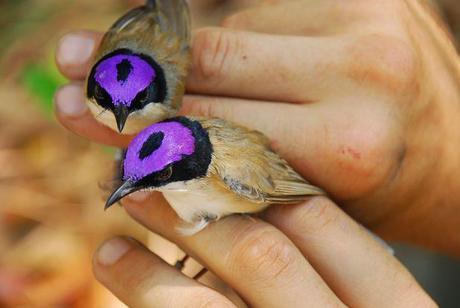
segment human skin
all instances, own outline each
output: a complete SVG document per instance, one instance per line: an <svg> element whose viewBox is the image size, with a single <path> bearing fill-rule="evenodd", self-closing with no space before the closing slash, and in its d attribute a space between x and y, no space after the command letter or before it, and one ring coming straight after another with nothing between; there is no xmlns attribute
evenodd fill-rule
<svg viewBox="0 0 460 308"><path fill-rule="evenodd" d="M326 1L271 1L271 5L250 10L226 19L222 28L201 29L195 33L193 44L193 64L188 83L188 94L181 113L225 118L262 131L272 139L274 148L308 179L326 189L331 197L354 218L389 238L408 241L459 255L459 182L454 180L459 171L459 58L443 31L420 5L411 1ZM435 305L402 266L329 199L318 197L296 206L270 208L260 220L236 216L219 221L193 237L180 237L175 230L179 219L159 194L133 196L124 201L124 207L130 215L153 231L173 241L225 281L252 307L333 306L402 306L427 307ZM181 275L133 240L117 238L105 243L97 252L94 261L94 270L97 278L123 301L134 307L195 306L233 306L225 297ZM82 81L87 73L91 56L101 35L93 32L78 32L64 37L58 49L57 61L64 74L75 81L57 92L57 115L61 122L72 131L98 142L124 147L130 138L120 136L94 121L84 104Z"/></svg>
<svg viewBox="0 0 460 308"><path fill-rule="evenodd" d="M454 0L437 0L436 2L442 7L443 11L443 13L455 35L457 39L457 41L460 37L460 6L458 5L458 1ZM458 43L457 46L458 48Z"/></svg>
<svg viewBox="0 0 460 308"><path fill-rule="evenodd" d="M387 239L409 242L460 256L460 183L458 179L460 171L460 60L445 29L427 8L416 1L370 1L358 0L343 2L335 0L317 1L283 1L279 0L236 14L226 19L221 28L205 28L194 32L192 68L187 83L187 93L181 113L224 118L262 131L271 138L273 146L305 178L326 190L331 198L354 218ZM70 34L62 39L57 54L58 67L74 82L57 93L57 116L66 127L78 134L98 142L125 147L130 137L122 137L97 123L86 109L81 86L90 66L92 54L101 36L99 33L84 31Z"/></svg>
<svg viewBox="0 0 460 308"><path fill-rule="evenodd" d="M179 234L175 228L181 225L181 221L159 193L142 196L148 199L127 199L123 204L130 215L153 231L174 242L219 277L238 293L242 300L231 302L221 293L185 276L132 239L119 237L106 241L96 253L93 262L94 273L98 280L130 307L234 307L243 301L251 307L407 307L436 307L433 302L401 264L359 225L328 199L323 197L316 197L293 207L274 207L264 214L263 220L241 216L231 216L211 225L194 236L186 237Z"/></svg>

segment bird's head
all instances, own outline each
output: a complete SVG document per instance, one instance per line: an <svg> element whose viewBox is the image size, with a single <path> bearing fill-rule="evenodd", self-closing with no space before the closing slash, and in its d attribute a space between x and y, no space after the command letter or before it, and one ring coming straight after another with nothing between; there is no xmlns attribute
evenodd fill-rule
<svg viewBox="0 0 460 308"><path fill-rule="evenodd" d="M143 189L158 189L171 183L188 181L206 176L211 162L213 149L207 131L201 126L200 122L184 117L176 117L150 126L143 130L131 143L125 153L122 165L122 184L109 198L106 204L106 209L127 195Z"/></svg>
<svg viewBox="0 0 460 308"><path fill-rule="evenodd" d="M147 106L151 104L163 104L166 97L167 89L164 74L162 69L151 57L141 54L137 54L127 49L120 49L105 56L94 65L89 76L87 86L87 97L105 110L111 111L114 114L118 129L121 133L128 118L133 113L137 111L141 111Z"/></svg>

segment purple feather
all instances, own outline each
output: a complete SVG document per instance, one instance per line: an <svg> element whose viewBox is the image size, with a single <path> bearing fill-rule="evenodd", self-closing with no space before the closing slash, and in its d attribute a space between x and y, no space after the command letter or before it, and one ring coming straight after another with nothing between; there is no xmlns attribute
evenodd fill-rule
<svg viewBox="0 0 460 308"><path fill-rule="evenodd" d="M172 122L162 122L151 125L140 133L136 137L131 143L128 148L124 162L124 176L123 180L139 180L155 172L161 171L167 166L175 162L182 160L183 156L192 155L195 150L195 139L192 132L189 128L178 122L170 121ZM145 144L154 133L163 133L164 136L159 146L149 155L145 157L140 154Z"/></svg>
<svg viewBox="0 0 460 308"><path fill-rule="evenodd" d="M129 107L137 95L148 87L155 78L157 73L147 61L136 55L115 55L104 60L97 65L94 77L101 87L103 87L111 97L112 101L115 106L122 105Z"/></svg>

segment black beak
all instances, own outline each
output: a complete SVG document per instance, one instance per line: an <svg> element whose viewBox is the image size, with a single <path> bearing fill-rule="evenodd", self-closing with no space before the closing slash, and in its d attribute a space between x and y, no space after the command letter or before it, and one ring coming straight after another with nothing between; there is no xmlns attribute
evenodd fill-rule
<svg viewBox="0 0 460 308"><path fill-rule="evenodd" d="M122 132L125 126L126 122L127 119L129 115L129 111L128 107L125 106L120 104L118 107L117 105L113 111L117 124L118 129L120 133Z"/></svg>
<svg viewBox="0 0 460 308"><path fill-rule="evenodd" d="M135 185L132 181L126 181L115 191L112 194L108 199L105 205L105 210L106 210L119 201L124 197L136 191L140 190L140 188Z"/></svg>

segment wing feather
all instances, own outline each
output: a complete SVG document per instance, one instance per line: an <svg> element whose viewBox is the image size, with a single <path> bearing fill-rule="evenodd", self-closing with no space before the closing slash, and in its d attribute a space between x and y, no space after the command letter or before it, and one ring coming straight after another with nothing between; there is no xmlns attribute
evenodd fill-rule
<svg viewBox="0 0 460 308"><path fill-rule="evenodd" d="M190 28L191 26L191 21L189 9L188 5L185 0L158 0L156 1L158 8L158 10L164 15L165 21L169 26L169 29L173 31L180 39L188 43L189 43L191 34Z"/></svg>
<svg viewBox="0 0 460 308"><path fill-rule="evenodd" d="M244 198L255 203L276 204L289 204L298 203L304 200L309 196L325 194L322 190L310 184L291 168L285 160L271 150L268 139L261 133L217 119L201 120L203 126L208 132L214 148L212 168L212 173L220 179L223 186Z"/></svg>
<svg viewBox="0 0 460 308"><path fill-rule="evenodd" d="M146 5L132 9L115 22L106 34L104 40L110 44L113 41L118 41L125 36L135 35L139 37L158 35L157 26L160 28L161 32L167 34L168 38L173 39L182 43L182 47L188 47L190 43L191 27L190 15L188 5L185 0L159 0L155 1L147 1Z"/></svg>

